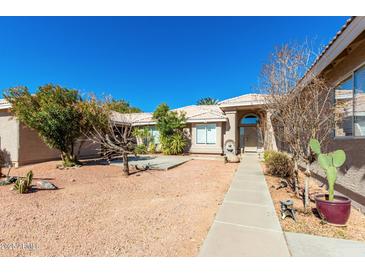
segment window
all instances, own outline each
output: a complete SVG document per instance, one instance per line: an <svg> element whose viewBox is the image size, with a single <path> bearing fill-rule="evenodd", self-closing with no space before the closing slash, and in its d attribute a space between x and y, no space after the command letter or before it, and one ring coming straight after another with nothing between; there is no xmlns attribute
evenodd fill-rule
<svg viewBox="0 0 365 274"><path fill-rule="evenodd" d="M216 125L214 124L206 124L202 125L197 125L196 128L196 143L199 144L216 144Z"/></svg>
<svg viewBox="0 0 365 274"><path fill-rule="evenodd" d="M240 123L242 124L251 125L255 125L257 124L259 120L257 116L252 114L249 114L247 115L241 119Z"/></svg>
<svg viewBox="0 0 365 274"><path fill-rule="evenodd" d="M335 92L335 99L337 112L339 113L339 117L336 117L338 121L335 130L335 136L352 136L353 109L353 85L352 76L344 81L338 86L336 87Z"/></svg>
<svg viewBox="0 0 365 274"><path fill-rule="evenodd" d="M352 76L343 81L340 85L336 87L335 92L335 101L336 107L339 113L338 122L335 129L335 136L339 137L344 136L365 136L365 66L354 72Z"/></svg>
<svg viewBox="0 0 365 274"><path fill-rule="evenodd" d="M149 128L151 136L152 136L153 142L154 144L158 144L160 143L159 136L160 138L160 134L159 132L155 126L153 126Z"/></svg>
<svg viewBox="0 0 365 274"><path fill-rule="evenodd" d="M365 66L357 70L354 74L354 109L354 132L355 136L365 136Z"/></svg>

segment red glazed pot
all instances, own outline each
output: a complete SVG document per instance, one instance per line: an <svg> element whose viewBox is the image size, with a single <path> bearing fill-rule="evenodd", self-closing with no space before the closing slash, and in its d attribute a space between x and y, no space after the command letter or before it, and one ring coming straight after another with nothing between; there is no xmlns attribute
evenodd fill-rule
<svg viewBox="0 0 365 274"><path fill-rule="evenodd" d="M339 225L345 225L349 218L351 209L351 200L346 197L338 195L334 195L334 200L329 202L328 198L328 194L320 194L315 197L316 207L322 219L330 224Z"/></svg>

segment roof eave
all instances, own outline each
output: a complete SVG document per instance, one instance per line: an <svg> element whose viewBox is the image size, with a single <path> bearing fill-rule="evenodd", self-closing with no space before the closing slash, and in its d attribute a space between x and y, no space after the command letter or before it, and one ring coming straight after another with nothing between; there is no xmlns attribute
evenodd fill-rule
<svg viewBox="0 0 365 274"><path fill-rule="evenodd" d="M226 104L218 105L222 108L231 107L239 107L243 106L241 107L250 106L260 106L264 105L264 101L257 101L255 102L249 102L241 103L243 102L238 103L234 103Z"/></svg>
<svg viewBox="0 0 365 274"><path fill-rule="evenodd" d="M326 67L332 63L334 59L340 55L365 29L365 17L352 17L349 21L347 25L339 32L320 55L306 74L303 79L304 85L309 82L315 77L319 75Z"/></svg>
<svg viewBox="0 0 365 274"><path fill-rule="evenodd" d="M227 118L213 118L211 119L189 119L185 122L188 123L203 123L220 122L226 122L227 120Z"/></svg>

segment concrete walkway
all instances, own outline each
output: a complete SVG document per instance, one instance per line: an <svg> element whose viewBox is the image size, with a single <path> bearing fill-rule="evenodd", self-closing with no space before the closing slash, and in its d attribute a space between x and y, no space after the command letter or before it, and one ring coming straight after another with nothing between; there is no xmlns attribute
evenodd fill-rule
<svg viewBox="0 0 365 274"><path fill-rule="evenodd" d="M301 257L365 257L365 243L362 242L340 239L324 237L317 236L299 233L285 232L286 239L292 256Z"/></svg>
<svg viewBox="0 0 365 274"><path fill-rule="evenodd" d="M154 170L168 170L178 166L192 159L191 157L183 156L174 156L154 155L142 155L137 157L131 156L129 158L129 165L134 166L136 166L140 168L145 168L148 166L149 169ZM123 161L121 160L113 160L110 165L116 165L121 166L123 165Z"/></svg>
<svg viewBox="0 0 365 274"><path fill-rule="evenodd" d="M234 178L207 236L200 250L199 256L290 256L288 248L278 219L276 215L270 194L261 168L257 154L245 154L239 166Z"/></svg>

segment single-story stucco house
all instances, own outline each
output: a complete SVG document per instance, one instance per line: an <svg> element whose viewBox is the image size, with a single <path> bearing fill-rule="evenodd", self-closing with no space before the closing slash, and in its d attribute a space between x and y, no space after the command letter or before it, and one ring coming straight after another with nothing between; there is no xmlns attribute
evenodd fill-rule
<svg viewBox="0 0 365 274"><path fill-rule="evenodd" d="M193 105L171 110L174 111L184 113L186 118L186 125L185 132L188 139L188 145L186 149L187 153L225 154L225 144L234 142L235 152L256 152L264 149L271 149L275 148L275 140L269 140L268 134L272 129L269 117L264 110L263 103L264 105L263 95L253 94L247 94L222 101L215 105ZM156 126L156 122L152 117L152 113L134 113L128 114L114 113L113 117L116 121L121 120L130 122L133 126L148 127L154 139L155 143L159 143L158 139L159 135ZM263 127L264 123L268 127ZM261 129L265 128L265 132Z"/></svg>
<svg viewBox="0 0 365 274"><path fill-rule="evenodd" d="M335 87L333 96L334 104L341 103L345 119L333 130L329 150L343 148L347 155L347 160L338 179L337 190L350 197L357 203L365 205L365 17L351 17L326 47L310 68L310 75L320 75L324 77ZM182 111L186 114L187 122L185 130L189 140L186 152L190 153L225 154L229 143L235 154L280 149L280 145L276 142L270 114L265 111L263 95L253 94L245 94L236 97L224 100L215 105L195 105L178 108L173 111ZM11 106L3 99L0 103L0 147L7 150L13 163L20 165L54 159L59 157L58 152L50 149L44 144L35 132L29 129L14 119L10 111ZM158 132L152 117L152 113L142 113L128 114L114 113L113 118L116 122L128 120L135 126L148 126L155 139L158 143ZM81 155L87 156L95 154L95 147L91 144L83 148ZM318 168L317 173L319 177L323 179L323 175Z"/></svg>
<svg viewBox="0 0 365 274"><path fill-rule="evenodd" d="M334 104L340 106L345 118L333 130L328 150L344 149L347 156L347 161L340 171L336 189L351 198L355 203L365 206L365 17L351 17L325 48L312 65L307 75L319 75L323 77L335 88L333 94ZM207 153L224 154L227 143L233 144L236 153L281 149L281 144L276 142L275 136L269 113L263 107L264 99L263 95L253 94L245 94L240 96L222 101L216 105L208 106L186 106L173 111L185 111L187 119L187 131L190 142L186 152L193 153ZM151 113L141 113L137 114L129 114L128 118L136 126L149 126L153 135L158 136ZM314 164L314 169L319 179L325 181L323 172Z"/></svg>

